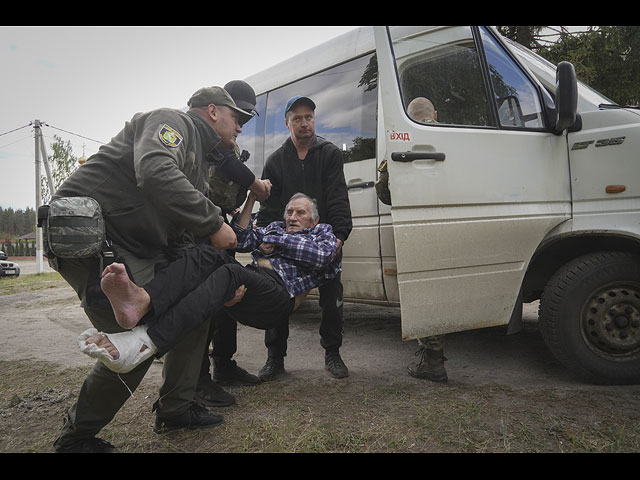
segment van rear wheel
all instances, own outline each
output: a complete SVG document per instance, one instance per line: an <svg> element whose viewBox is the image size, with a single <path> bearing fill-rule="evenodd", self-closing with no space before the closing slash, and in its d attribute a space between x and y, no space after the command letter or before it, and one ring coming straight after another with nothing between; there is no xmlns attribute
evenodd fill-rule
<svg viewBox="0 0 640 480"><path fill-rule="evenodd" d="M640 256L621 252L600 252L579 257L560 268L547 284L542 295L539 309L540 331L547 346L558 360L569 369L587 381L600 384L621 384L640 383Z"/></svg>

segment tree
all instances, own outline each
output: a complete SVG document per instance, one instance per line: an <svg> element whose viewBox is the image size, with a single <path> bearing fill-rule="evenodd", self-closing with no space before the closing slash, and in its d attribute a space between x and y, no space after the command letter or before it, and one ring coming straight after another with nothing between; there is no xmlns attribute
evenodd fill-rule
<svg viewBox="0 0 640 480"><path fill-rule="evenodd" d="M0 208L0 242L4 240L6 237L10 237L22 235L32 232L34 228L35 210L29 207L24 210L20 209L16 210L10 207L6 209Z"/></svg>
<svg viewBox="0 0 640 480"><path fill-rule="evenodd" d="M579 79L621 105L638 105L640 101L640 84L637 80L640 76L640 26L589 26L580 28L560 26L497 26L498 31L505 36L535 51L554 64L567 60L573 64Z"/></svg>
<svg viewBox="0 0 640 480"><path fill-rule="evenodd" d="M542 56L555 63L565 59L574 64L578 78L621 105L638 105L640 101L640 84L637 80L640 76L640 26L600 26L578 35L565 36L562 41L544 48L539 52Z"/></svg>
<svg viewBox="0 0 640 480"><path fill-rule="evenodd" d="M79 165L76 157L72 155L72 147L70 141L65 142L59 137L54 135L55 142L51 146L53 154L47 157L49 164L54 187L54 191L77 169ZM44 175L41 179L41 191L42 203L45 204L50 200L53 192L50 192L47 178Z"/></svg>
<svg viewBox="0 0 640 480"><path fill-rule="evenodd" d="M538 26L497 26L496 29L504 36L519 43L524 46L532 50L536 50L540 47L542 38L540 35L541 30L548 27Z"/></svg>

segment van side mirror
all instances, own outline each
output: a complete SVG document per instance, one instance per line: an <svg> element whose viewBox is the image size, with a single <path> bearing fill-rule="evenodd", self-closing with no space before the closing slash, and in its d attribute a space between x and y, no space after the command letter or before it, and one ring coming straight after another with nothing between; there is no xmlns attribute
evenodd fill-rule
<svg viewBox="0 0 640 480"><path fill-rule="evenodd" d="M556 119L554 133L560 134L566 129L570 127L576 122L577 112L577 80L574 67L570 62L563 61L558 64L556 74L556 94L555 98L556 108Z"/></svg>

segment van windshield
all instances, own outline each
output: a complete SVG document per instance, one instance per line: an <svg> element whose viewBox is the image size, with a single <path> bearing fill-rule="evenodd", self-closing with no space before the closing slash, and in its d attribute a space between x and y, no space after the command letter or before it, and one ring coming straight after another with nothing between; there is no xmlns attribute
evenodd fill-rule
<svg viewBox="0 0 640 480"><path fill-rule="evenodd" d="M522 62L549 92L553 96L555 96L555 83L556 67L547 60L517 43L508 39L503 39L507 44L516 57ZM578 112L584 112L598 110L600 105L605 104L616 104L614 102L582 82L578 82Z"/></svg>

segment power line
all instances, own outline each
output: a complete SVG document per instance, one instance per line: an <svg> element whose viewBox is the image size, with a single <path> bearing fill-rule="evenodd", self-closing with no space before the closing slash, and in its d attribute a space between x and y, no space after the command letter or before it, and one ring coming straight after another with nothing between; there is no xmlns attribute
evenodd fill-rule
<svg viewBox="0 0 640 480"><path fill-rule="evenodd" d="M0 145L0 149L7 147L14 144L22 141L26 139L30 139L33 137L29 136L27 137L22 137L22 138L9 143L8 144Z"/></svg>
<svg viewBox="0 0 640 480"><path fill-rule="evenodd" d="M46 123L43 123L42 125L61 131L69 134L77 136L84 139L98 143L104 145L105 143L82 135L65 130L58 127L53 126Z"/></svg>
<svg viewBox="0 0 640 480"><path fill-rule="evenodd" d="M17 128L0 134L0 136L2 136L19 130L30 126L32 125L31 121L29 124Z"/></svg>
<svg viewBox="0 0 640 480"><path fill-rule="evenodd" d="M105 143L101 141L90 138L61 128L42 122L41 121L40 126L46 126L78 137L104 145ZM29 124L10 130L0 134L1 137L8 134L34 125L32 121Z"/></svg>

